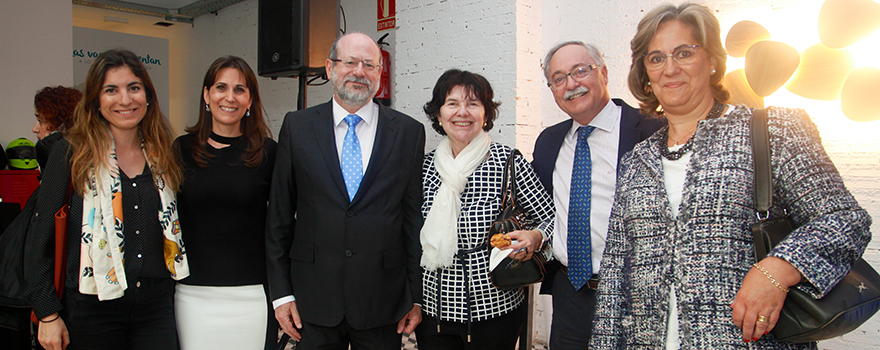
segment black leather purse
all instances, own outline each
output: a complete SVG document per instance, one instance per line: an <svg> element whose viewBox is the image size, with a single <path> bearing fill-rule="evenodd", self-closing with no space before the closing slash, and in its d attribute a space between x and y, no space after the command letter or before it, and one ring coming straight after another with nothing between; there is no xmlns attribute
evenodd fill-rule
<svg viewBox="0 0 880 350"><path fill-rule="evenodd" d="M522 155L517 149L513 149L505 165L502 184L503 197L502 202L502 211L490 227L488 234L489 238L499 233L506 233L517 230L526 230L534 228L534 221L530 216L519 204L516 199L515 155ZM489 274L492 284L498 289L516 289L543 281L545 271L544 266L545 260L541 250L534 253L531 259L524 261L521 264L506 256ZM492 245L487 244L491 256Z"/></svg>
<svg viewBox="0 0 880 350"><path fill-rule="evenodd" d="M811 295L793 287L788 294L776 325L771 332L778 341L789 342L813 342L838 337L854 330L873 316L880 308L880 275L861 257L851 268L850 272L828 293L822 299L814 299ZM761 261L769 251L795 229L795 225L789 216L770 219L769 212L772 202L772 177L770 163L769 137L766 117L767 109L760 109L755 111L751 121L751 137L753 150L755 178L755 203L759 220L751 226L754 238L755 262Z"/></svg>

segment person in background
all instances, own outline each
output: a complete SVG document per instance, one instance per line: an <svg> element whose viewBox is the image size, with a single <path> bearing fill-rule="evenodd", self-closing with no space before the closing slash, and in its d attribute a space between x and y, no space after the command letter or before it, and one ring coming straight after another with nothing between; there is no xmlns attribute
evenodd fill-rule
<svg viewBox="0 0 880 350"><path fill-rule="evenodd" d="M662 5L649 12L639 23L631 43L632 61L629 77L629 89L640 102L641 113L665 115L669 125L637 146L623 159L600 277L592 349L664 348L669 349L817 349L817 343L779 343L771 334L790 288L799 288L817 298L825 296L847 273L871 240L871 219L850 194L823 147L816 126L802 109L774 108L768 112L774 196L770 216L782 216L785 209L798 227L761 260L755 262L753 238L748 224L757 221L754 202L753 165L749 124L755 109L727 104L729 93L723 85L727 56L721 41L719 24L712 10L701 4L685 3L678 6Z"/></svg>
<svg viewBox="0 0 880 350"><path fill-rule="evenodd" d="M247 63L239 57L228 56L216 59L205 74L197 124L186 129L188 133L175 141L175 148L179 150L184 169L184 181L178 196L181 229L187 233L187 252L189 256L190 276L178 282L175 295L175 313L182 349L269 349L279 330L270 309L264 289L266 284L265 229L268 197L275 157L276 145L265 122L256 76Z"/></svg>
<svg viewBox="0 0 880 350"><path fill-rule="evenodd" d="M145 67L133 52L122 50L107 50L94 60L87 75L83 100L74 111L75 124L51 151L40 189L36 211L25 245L26 296L39 320L38 341L48 350L105 349L109 350L156 349L178 349L178 340L173 311L174 280L188 277L188 266L178 219L175 195L181 182L182 172L172 149L172 134L167 119L161 114L155 89ZM54 213L69 202L70 208L67 225L66 274L62 298L57 297L53 280L55 224Z"/></svg>
<svg viewBox="0 0 880 350"><path fill-rule="evenodd" d="M34 106L36 121L32 131L36 134L38 141L35 146L37 151L37 160L42 172L44 171L52 146L63 137L65 132L71 128L74 122L73 115L75 107L82 97L82 92L76 89L58 86L56 87L44 87L34 96Z"/></svg>
<svg viewBox="0 0 880 350"><path fill-rule="evenodd" d="M584 349L590 341L599 268L607 234L607 227L616 184L619 160L639 142L647 138L663 125L663 120L647 118L621 100L611 99L608 90L608 70L601 52L595 45L574 41L558 43L547 52L543 63L545 78L557 104L570 118L542 131L535 144L533 165L544 186L552 196L556 210L556 220L552 243L555 260L549 262L542 292L552 294L553 308L550 343L554 350Z"/></svg>

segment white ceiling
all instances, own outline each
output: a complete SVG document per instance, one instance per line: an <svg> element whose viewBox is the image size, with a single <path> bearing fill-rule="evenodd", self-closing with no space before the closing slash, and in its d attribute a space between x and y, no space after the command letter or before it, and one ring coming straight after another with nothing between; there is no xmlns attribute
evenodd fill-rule
<svg viewBox="0 0 880 350"><path fill-rule="evenodd" d="M123 0L72 0L73 4L81 5L152 16L163 17L165 20L172 21L192 23L194 17L217 11L228 6L244 1L245 0Z"/></svg>

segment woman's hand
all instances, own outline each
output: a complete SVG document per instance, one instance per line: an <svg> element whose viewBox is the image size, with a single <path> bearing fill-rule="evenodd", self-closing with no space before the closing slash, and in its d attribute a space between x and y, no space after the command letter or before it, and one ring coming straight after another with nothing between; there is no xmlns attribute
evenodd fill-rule
<svg viewBox="0 0 880 350"><path fill-rule="evenodd" d="M731 306L733 310L733 323L743 331L743 338L745 342L756 341L773 329L776 324L787 295L780 287L788 289L798 283L801 278L800 272L785 260L773 257L767 257L757 264L762 267L775 279L780 286L778 287L758 268L753 267L746 276Z"/></svg>
<svg viewBox="0 0 880 350"><path fill-rule="evenodd" d="M47 350L62 350L66 349L70 342L68 331L64 322L59 316L57 312L40 320L38 330L38 342Z"/></svg>
<svg viewBox="0 0 880 350"><path fill-rule="evenodd" d="M514 251L510 253L509 257L515 260L519 260L523 261L531 259L534 252L541 248L543 241L543 237L539 230L531 230L527 231L523 230L518 230L507 233L510 238L517 241L517 242L500 249L511 249ZM526 248L521 250L519 249L525 247Z"/></svg>

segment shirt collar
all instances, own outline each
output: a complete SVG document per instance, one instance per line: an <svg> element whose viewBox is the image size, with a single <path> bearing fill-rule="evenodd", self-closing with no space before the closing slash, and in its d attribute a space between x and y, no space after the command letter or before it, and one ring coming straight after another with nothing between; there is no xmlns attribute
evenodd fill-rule
<svg viewBox="0 0 880 350"><path fill-rule="evenodd" d="M377 109L377 106L374 102L370 101L362 107L355 113L368 125L373 125L374 113ZM332 106L334 126L338 126L342 123L344 123L344 118L350 113L337 103L335 96L332 100Z"/></svg>
<svg viewBox="0 0 880 350"><path fill-rule="evenodd" d="M619 125L621 107L615 104L610 98L606 105L591 121L588 125L607 132L613 132ZM571 129L569 131L568 135L572 135L577 133L577 129L581 126L577 121L573 121Z"/></svg>

